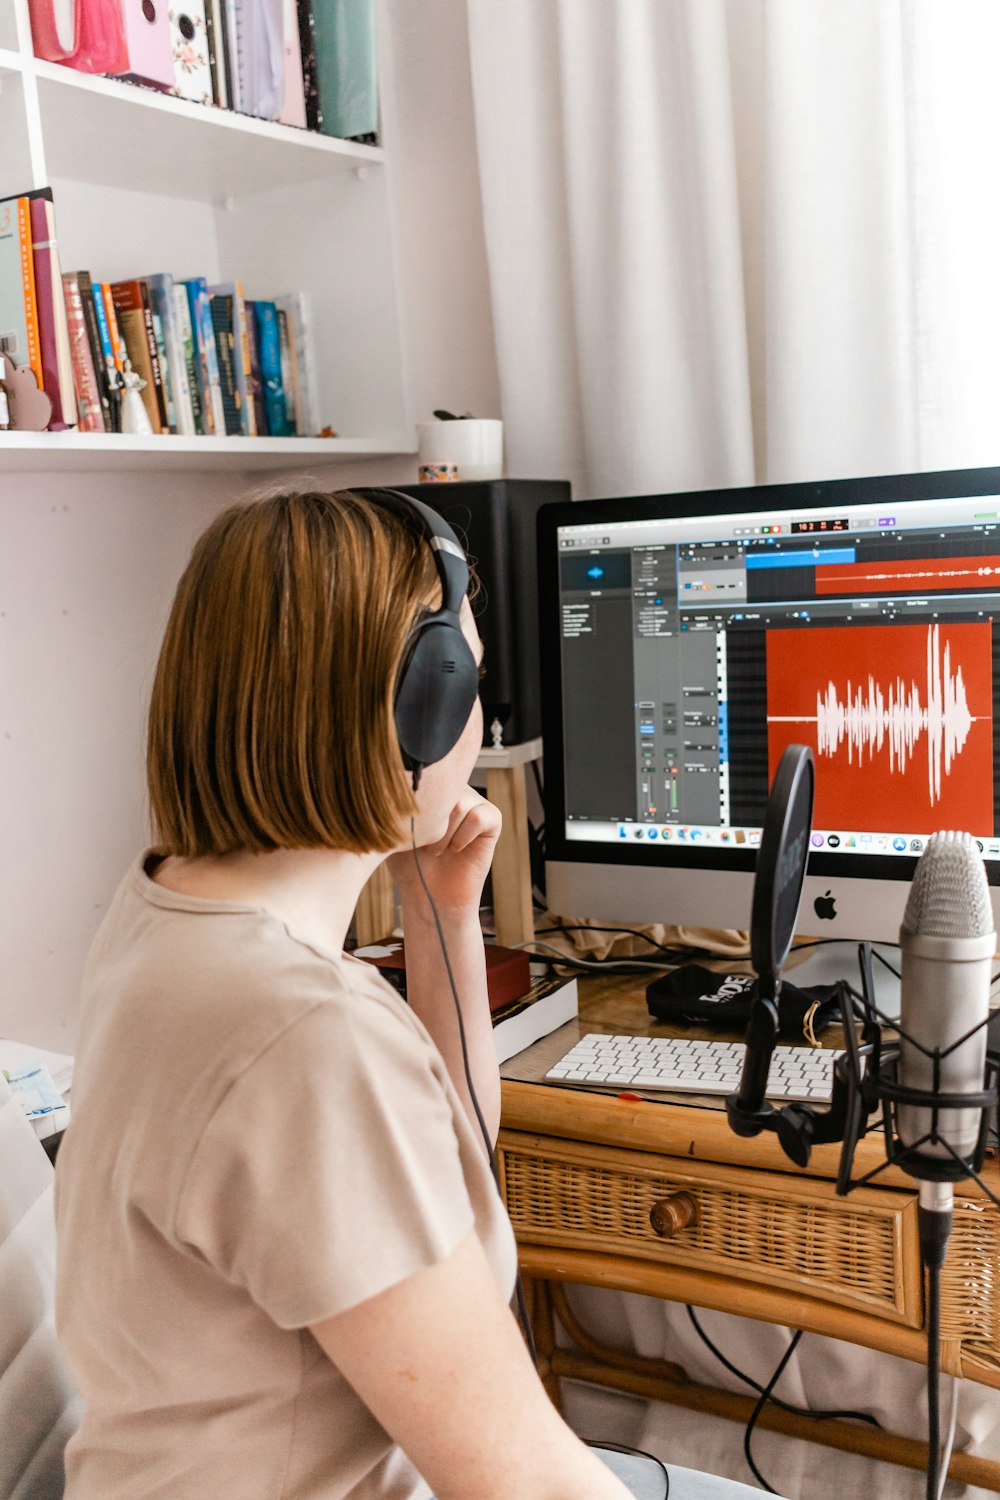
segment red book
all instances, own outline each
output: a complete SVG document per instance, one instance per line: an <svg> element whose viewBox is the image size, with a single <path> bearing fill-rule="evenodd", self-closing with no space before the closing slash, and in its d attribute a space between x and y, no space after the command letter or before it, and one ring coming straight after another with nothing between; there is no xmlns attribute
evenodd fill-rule
<svg viewBox="0 0 1000 1500"><path fill-rule="evenodd" d="M49 189L28 194L31 229L32 256L38 324L43 387L53 403L49 430L63 430L76 425L77 418L73 374L72 356L56 241L54 209Z"/></svg>
<svg viewBox="0 0 1000 1500"><path fill-rule="evenodd" d="M105 432L106 428L103 413L100 388L93 361L80 285L75 274L65 273L62 278L64 292L80 430L90 432Z"/></svg>
<svg viewBox="0 0 1000 1500"><path fill-rule="evenodd" d="M522 950L509 949L488 943L485 948L487 987L490 1011L494 1012L527 994L531 986L530 962L527 954ZM393 986L405 996L406 991L404 943L400 938L388 937L379 943L356 950L355 956L373 964Z"/></svg>

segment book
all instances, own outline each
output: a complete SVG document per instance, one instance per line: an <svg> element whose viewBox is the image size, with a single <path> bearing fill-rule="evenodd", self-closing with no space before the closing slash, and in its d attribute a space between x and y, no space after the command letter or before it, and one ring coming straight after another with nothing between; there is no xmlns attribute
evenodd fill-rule
<svg viewBox="0 0 1000 1500"><path fill-rule="evenodd" d="M224 435L226 431L218 362L207 280L203 277L188 278L181 283L187 291L193 334L198 357L199 385L203 415L208 433Z"/></svg>
<svg viewBox="0 0 1000 1500"><path fill-rule="evenodd" d="M194 433L199 435L205 433L204 416L201 405L196 351L187 293L183 285L173 284L171 290L179 348L185 367L187 388Z"/></svg>
<svg viewBox="0 0 1000 1500"><path fill-rule="evenodd" d="M176 415L173 391L173 379L167 352L164 330L160 316L151 305L153 332L157 351L166 417L164 430L172 433L176 432Z"/></svg>
<svg viewBox="0 0 1000 1500"><path fill-rule="evenodd" d="M280 339L277 316L277 308L274 302L256 300L253 305L256 324L257 340L268 432L273 436L285 436L289 433L284 389L282 385Z"/></svg>
<svg viewBox="0 0 1000 1500"><path fill-rule="evenodd" d="M576 978L539 978L523 997L492 1013L494 1040L498 1062L502 1063L578 1015L578 988Z"/></svg>
<svg viewBox="0 0 1000 1500"><path fill-rule="evenodd" d="M107 430L98 374L94 364L78 276L73 273L63 273L62 279L73 368L79 430L83 432L103 432Z"/></svg>
<svg viewBox="0 0 1000 1500"><path fill-rule="evenodd" d="M286 402L286 420L287 430L290 435L297 435L296 401L297 383L297 374L294 362L292 341L293 335L287 310L283 308L277 308L279 334L281 376Z"/></svg>
<svg viewBox="0 0 1000 1500"><path fill-rule="evenodd" d="M294 366L296 386L296 431L299 436L316 436L321 427L317 398L317 386L307 298L302 291L277 296L274 301L277 308L288 312L289 343L294 350Z"/></svg>
<svg viewBox="0 0 1000 1500"><path fill-rule="evenodd" d="M220 376L224 416L224 428L226 435L243 435L242 401L236 378L236 356L233 326L233 297L226 293L210 294L210 304Z"/></svg>
<svg viewBox="0 0 1000 1500"><path fill-rule="evenodd" d="M222 295L230 298L232 310L232 358L241 422L241 430L247 436L258 436L256 415L253 403L246 304L242 281L236 281L208 287L210 296Z"/></svg>
<svg viewBox="0 0 1000 1500"><path fill-rule="evenodd" d="M30 227L30 211L27 197L0 199L0 354L6 354L18 367L29 366L34 370L40 386L43 386L34 298Z"/></svg>
<svg viewBox="0 0 1000 1500"><path fill-rule="evenodd" d="M183 435L194 435L196 431L189 381L189 368L179 321L172 277L169 273L157 273L146 278L154 318L158 319L162 329L168 375L167 383L173 409L171 429Z"/></svg>
<svg viewBox="0 0 1000 1500"><path fill-rule="evenodd" d="M105 298L103 283L91 283L91 298L98 328L112 420L111 430L121 432L121 404L124 387L122 376L122 364L119 357L117 323L115 322L113 335L108 310L110 305L113 318L113 305L110 298ZM80 272L81 293L85 296L84 277L89 282L89 273Z"/></svg>
<svg viewBox="0 0 1000 1500"><path fill-rule="evenodd" d="M532 977L529 956L522 950L511 949L488 942L485 947L487 996L491 1014L507 1009L532 989ZM371 963L404 998L407 994L404 940L390 935L379 942L356 948L353 956Z"/></svg>
<svg viewBox="0 0 1000 1500"><path fill-rule="evenodd" d="M251 398L254 409L257 435L268 435L267 419L259 361L259 351L257 342L255 304L248 300L245 305L247 341L250 369L249 385Z"/></svg>
<svg viewBox="0 0 1000 1500"><path fill-rule="evenodd" d="M55 229L55 216L51 189L45 188L28 194L32 242L32 254L44 389L52 401L52 413L48 430L60 431L77 425L76 396L73 373L73 359L69 336Z"/></svg>
<svg viewBox="0 0 1000 1500"><path fill-rule="evenodd" d="M142 283L138 278L127 281L110 284L109 289L114 311L127 356L133 369L146 383L140 392L154 435L168 430L167 416L157 349L151 311L148 305L148 288L144 297Z"/></svg>
<svg viewBox="0 0 1000 1500"><path fill-rule="evenodd" d="M123 375L127 352L121 332L110 284L106 282L95 283L95 296L99 293L102 301L115 365L119 375Z"/></svg>

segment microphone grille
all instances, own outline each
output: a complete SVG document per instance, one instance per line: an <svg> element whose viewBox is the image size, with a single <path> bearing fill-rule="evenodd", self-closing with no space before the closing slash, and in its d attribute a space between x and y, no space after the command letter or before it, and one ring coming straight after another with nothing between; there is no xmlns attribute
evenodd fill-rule
<svg viewBox="0 0 1000 1500"><path fill-rule="evenodd" d="M907 933L950 938L983 937L994 930L990 896L984 863L976 841L967 833L948 830L933 834L917 864L902 924Z"/></svg>

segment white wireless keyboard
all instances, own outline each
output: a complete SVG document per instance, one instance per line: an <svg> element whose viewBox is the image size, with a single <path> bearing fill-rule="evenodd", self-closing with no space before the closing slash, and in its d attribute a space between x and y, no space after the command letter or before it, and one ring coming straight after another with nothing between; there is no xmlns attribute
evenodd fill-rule
<svg viewBox="0 0 1000 1500"><path fill-rule="evenodd" d="M728 1095L738 1090L746 1045L702 1040L589 1034L576 1043L544 1077L568 1084L596 1084L608 1087ZM766 1094L771 1098L824 1102L831 1098L833 1062L842 1053L803 1046L777 1046L773 1052Z"/></svg>

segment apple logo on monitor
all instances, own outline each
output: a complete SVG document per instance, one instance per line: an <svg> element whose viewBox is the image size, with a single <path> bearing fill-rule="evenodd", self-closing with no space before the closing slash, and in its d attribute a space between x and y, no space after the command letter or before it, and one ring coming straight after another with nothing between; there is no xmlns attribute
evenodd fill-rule
<svg viewBox="0 0 1000 1500"><path fill-rule="evenodd" d="M833 920L836 916L835 899L829 890L825 894L816 898L814 902L814 910L818 918L822 920Z"/></svg>

